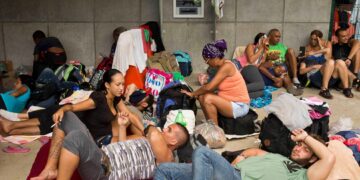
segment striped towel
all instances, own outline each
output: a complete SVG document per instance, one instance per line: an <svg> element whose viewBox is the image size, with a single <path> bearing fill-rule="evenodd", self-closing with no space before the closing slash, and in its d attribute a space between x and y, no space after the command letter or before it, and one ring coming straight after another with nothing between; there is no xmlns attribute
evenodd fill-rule
<svg viewBox="0 0 360 180"><path fill-rule="evenodd" d="M131 140L123 142L115 143L104 146L103 150L109 158L111 166L111 173L108 179L122 179L126 180L137 179L148 179L154 176L154 170L156 166L155 157L153 153L149 142L145 139L137 139L135 140Z"/></svg>

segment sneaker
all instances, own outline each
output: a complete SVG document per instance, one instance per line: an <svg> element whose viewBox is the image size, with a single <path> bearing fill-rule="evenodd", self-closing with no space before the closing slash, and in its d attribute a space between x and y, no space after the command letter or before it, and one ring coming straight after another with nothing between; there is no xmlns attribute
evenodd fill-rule
<svg viewBox="0 0 360 180"><path fill-rule="evenodd" d="M344 89L343 90L343 94L348 98L353 98L354 95L353 94L351 91L351 88L346 88Z"/></svg>
<svg viewBox="0 0 360 180"><path fill-rule="evenodd" d="M287 88L287 92L294 95L295 96L299 96L303 94L303 89L300 89L295 87L291 85Z"/></svg>
<svg viewBox="0 0 360 180"><path fill-rule="evenodd" d="M329 89L324 89L326 90L320 90L319 95L323 97L324 98L329 99L333 99L333 97L330 92Z"/></svg>

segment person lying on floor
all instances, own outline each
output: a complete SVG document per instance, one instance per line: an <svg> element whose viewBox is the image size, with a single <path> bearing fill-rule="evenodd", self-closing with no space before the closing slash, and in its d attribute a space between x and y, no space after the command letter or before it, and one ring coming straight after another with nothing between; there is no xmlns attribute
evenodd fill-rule
<svg viewBox="0 0 360 180"><path fill-rule="evenodd" d="M334 165L335 161L335 156L327 149L322 140L317 137L307 134L307 132L301 129L292 130L292 140L298 143L293 149L290 157L288 158L278 154L271 153L255 148L248 149L242 152L231 164L217 153L203 146L198 147L194 152L192 156L193 162L192 164L187 164L165 163L157 167L155 174L155 179L180 179L194 179L192 180L207 179L246 180L251 179L265 180L280 179L306 179L315 180L326 179Z"/></svg>
<svg viewBox="0 0 360 180"><path fill-rule="evenodd" d="M33 88L33 82L30 76L24 75L19 75L16 79L13 89L7 92L3 93L0 94L0 109L18 113L24 110L26 104L30 97L31 91L32 86Z"/></svg>
<svg viewBox="0 0 360 180"><path fill-rule="evenodd" d="M101 138L112 134L112 126L111 124L115 118L115 116L118 111L125 112L130 112L120 97L123 92L123 87L124 79L120 71L113 69L103 74L103 82L100 90L91 93L89 99L77 104L60 106L56 105L46 109L23 114L18 114L18 119L28 119L23 121L10 121L0 116L0 132L4 135L20 135L39 134L43 135L52 132L53 117L57 123L62 117L64 112L68 111L79 112L78 115L88 128L96 141ZM131 113L129 113L130 120L134 123L129 127L134 134L141 134L144 128L140 119Z"/></svg>
<svg viewBox="0 0 360 180"><path fill-rule="evenodd" d="M337 84L338 80L340 79L344 88L343 92L346 97L352 98L353 95L349 86L349 80L350 80L347 67L344 61L334 61L331 57L331 42L327 42L322 39L323 35L321 31L317 30L313 30L310 35L309 43L306 47L305 59L301 62L300 67L300 74L306 74L311 83L316 87L321 89L319 95L327 99L332 99L333 97L329 90L329 86L331 87Z"/></svg>
<svg viewBox="0 0 360 180"><path fill-rule="evenodd" d="M298 88L293 84L300 84L300 83L297 77L297 73L296 58L294 52L291 48L287 48L284 44L280 43L281 35L279 29L273 29L268 32L269 42L269 48L266 55L266 61L260 64L259 69L261 73L265 76L264 79L266 85L271 85L277 87L282 87L286 88L287 92L292 94L296 96L302 95L303 90ZM292 82L288 73L288 69L289 67L293 76L293 82Z"/></svg>
<svg viewBox="0 0 360 180"><path fill-rule="evenodd" d="M215 124L218 124L218 112L226 117L235 118L239 117L244 116L248 113L249 109L249 105L250 99L249 95L244 79L236 67L231 61L224 58L224 52L227 48L226 40L219 40L212 43L206 44L202 51L202 55L204 59L206 64L217 69L218 69L213 79L208 83L193 92L189 92L183 89L182 92L193 98L197 98L200 102L201 107L205 115L206 119L210 119L214 121ZM217 94L214 93L215 89L219 89L218 90Z"/></svg>
<svg viewBox="0 0 360 180"><path fill-rule="evenodd" d="M189 134L186 128L179 124L173 124L166 128L161 133L155 126L149 126L144 132L144 136L127 136L126 131L127 127L131 124L128 114L124 112L117 113L118 133L118 139L111 144L104 146L100 149L97 145L86 127L75 114L71 112L67 112L58 127L65 135L63 142L53 138L54 143L50 150L50 154L49 159L55 153L59 162L58 172L56 169L44 170L38 177L32 178L32 180L45 179L70 179L74 171L77 169L82 179L147 179L153 177L153 172L157 164L174 161L173 151L185 144L189 138ZM57 150L53 150L57 147L61 148L61 152Z"/></svg>

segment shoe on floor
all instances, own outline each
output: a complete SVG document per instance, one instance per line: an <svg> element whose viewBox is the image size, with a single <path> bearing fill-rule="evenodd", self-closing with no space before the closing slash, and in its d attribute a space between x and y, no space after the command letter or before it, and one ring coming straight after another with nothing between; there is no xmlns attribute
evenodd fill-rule
<svg viewBox="0 0 360 180"><path fill-rule="evenodd" d="M324 98L329 99L333 99L333 97L330 92L329 89L324 89L326 90L320 90L319 95L323 97Z"/></svg>
<svg viewBox="0 0 360 180"><path fill-rule="evenodd" d="M343 94L348 98L353 98L354 95L353 94L351 91L351 88L346 88L344 89L343 90Z"/></svg>
<svg viewBox="0 0 360 180"><path fill-rule="evenodd" d="M287 92L294 95L295 96L299 96L303 94L303 89L300 89L295 87L291 85L287 88Z"/></svg>

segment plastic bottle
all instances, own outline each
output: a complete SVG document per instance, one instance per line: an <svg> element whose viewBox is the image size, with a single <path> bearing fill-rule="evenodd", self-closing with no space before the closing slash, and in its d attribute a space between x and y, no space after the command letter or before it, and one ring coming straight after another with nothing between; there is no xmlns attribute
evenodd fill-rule
<svg viewBox="0 0 360 180"><path fill-rule="evenodd" d="M184 126L188 125L187 124L184 120L184 119L183 115L182 110L179 110L175 119L175 122L180 124Z"/></svg>

